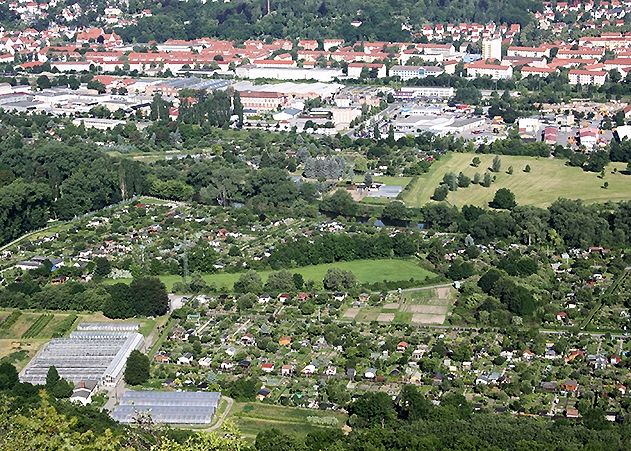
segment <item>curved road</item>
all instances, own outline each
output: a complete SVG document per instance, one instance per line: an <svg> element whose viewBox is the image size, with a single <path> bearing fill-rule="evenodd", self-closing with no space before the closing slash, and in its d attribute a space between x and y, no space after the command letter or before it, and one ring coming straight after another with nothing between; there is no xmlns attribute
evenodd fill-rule
<svg viewBox="0 0 631 451"><path fill-rule="evenodd" d="M210 432L215 431L221 427L229 414L233 406L234 402L232 398L226 396L222 396L222 399L225 399L227 403L226 407L223 412L220 418L217 419L215 423L203 431Z"/></svg>

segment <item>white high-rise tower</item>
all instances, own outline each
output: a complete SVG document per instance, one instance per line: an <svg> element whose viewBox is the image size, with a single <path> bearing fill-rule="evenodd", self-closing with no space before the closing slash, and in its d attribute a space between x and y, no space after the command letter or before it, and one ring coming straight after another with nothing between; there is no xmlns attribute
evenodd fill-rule
<svg viewBox="0 0 631 451"><path fill-rule="evenodd" d="M493 37L488 39L484 39L482 43L482 56L484 60L494 59L495 60L502 61L502 41L500 37Z"/></svg>

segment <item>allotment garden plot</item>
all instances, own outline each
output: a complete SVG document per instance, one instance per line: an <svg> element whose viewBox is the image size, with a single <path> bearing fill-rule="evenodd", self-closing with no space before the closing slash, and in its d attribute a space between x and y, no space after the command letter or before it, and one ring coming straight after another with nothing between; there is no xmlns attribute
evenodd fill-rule
<svg viewBox="0 0 631 451"><path fill-rule="evenodd" d="M434 287L423 289L389 293L385 298L374 302L375 295L366 301L364 297L359 300L353 301L342 317L344 319L365 322L375 321L383 323L396 322L419 325L430 325L443 324L453 303L451 286Z"/></svg>

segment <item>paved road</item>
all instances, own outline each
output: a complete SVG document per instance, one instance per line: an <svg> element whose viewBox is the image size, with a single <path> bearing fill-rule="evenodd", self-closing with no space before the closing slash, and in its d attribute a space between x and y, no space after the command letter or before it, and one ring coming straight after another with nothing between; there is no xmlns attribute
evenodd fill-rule
<svg viewBox="0 0 631 451"><path fill-rule="evenodd" d="M222 414L213 425L204 430L210 432L219 429L223 424L230 412L234 404L234 400L231 398L226 396L222 396L222 400L223 399L228 403Z"/></svg>
<svg viewBox="0 0 631 451"><path fill-rule="evenodd" d="M108 400L104 406L102 410L111 412L115 406L124 394L126 390L124 381L122 376L115 386L108 394Z"/></svg>
<svg viewBox="0 0 631 451"><path fill-rule="evenodd" d="M122 374L115 386L109 391L108 396L108 400L104 406L102 410L107 411L112 411L115 406L124 394L126 390L125 384ZM145 338L144 343L141 349L146 353L151 349L151 347L156 340L158 335L159 335L157 331L158 327L158 322L156 322L155 326L149 335Z"/></svg>

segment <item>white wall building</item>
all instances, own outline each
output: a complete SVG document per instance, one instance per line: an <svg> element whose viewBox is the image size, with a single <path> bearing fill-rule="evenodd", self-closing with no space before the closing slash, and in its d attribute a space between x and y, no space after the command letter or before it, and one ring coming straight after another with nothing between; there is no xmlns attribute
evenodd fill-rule
<svg viewBox="0 0 631 451"><path fill-rule="evenodd" d="M337 78L343 77L344 75L341 69L308 68L286 67L259 67L251 65L237 67L235 71L238 78L251 79L264 78L280 80L314 80L322 82L330 82Z"/></svg>
<svg viewBox="0 0 631 451"><path fill-rule="evenodd" d="M590 71L577 69L569 70L569 85L576 85L578 84L583 85L595 85L600 86L604 84L607 76L607 71Z"/></svg>
<svg viewBox="0 0 631 451"><path fill-rule="evenodd" d="M484 60L489 60L489 59L501 61L502 59L502 40L498 37L488 39L484 39L482 43L482 56Z"/></svg>

